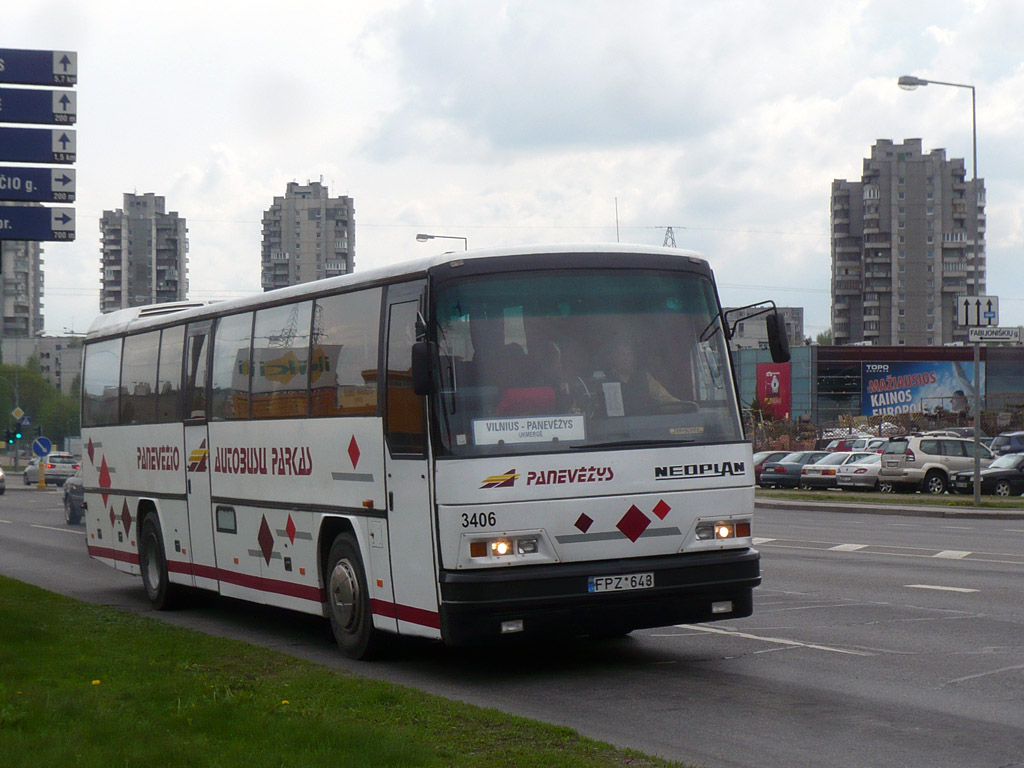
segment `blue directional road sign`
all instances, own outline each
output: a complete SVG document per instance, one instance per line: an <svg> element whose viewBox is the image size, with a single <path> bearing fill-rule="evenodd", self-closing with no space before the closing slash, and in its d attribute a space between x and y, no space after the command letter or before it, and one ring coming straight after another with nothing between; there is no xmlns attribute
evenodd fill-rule
<svg viewBox="0 0 1024 768"><path fill-rule="evenodd" d="M46 163L71 164L75 162L76 146L75 130L67 129L49 129L0 127L0 160L28 163Z"/></svg>
<svg viewBox="0 0 1024 768"><path fill-rule="evenodd" d="M74 85L77 81L77 53L70 51L11 49L0 49L0 82L30 85L58 85L65 86Z"/></svg>
<svg viewBox="0 0 1024 768"><path fill-rule="evenodd" d="M72 125L76 120L76 95L74 91L66 90L52 90L21 88L0 88L0 123L18 123Z"/></svg>
<svg viewBox="0 0 1024 768"><path fill-rule="evenodd" d="M65 207L13 206L0 205L0 240L53 241L73 241L75 237L75 208Z"/></svg>
<svg viewBox="0 0 1024 768"><path fill-rule="evenodd" d="M76 197L76 170L66 168L51 168L0 166L0 200L35 202L74 202Z"/></svg>
<svg viewBox="0 0 1024 768"><path fill-rule="evenodd" d="M34 455L41 457L47 456L50 452L52 448L52 443L49 438L43 437L36 437L33 442L32 447Z"/></svg>

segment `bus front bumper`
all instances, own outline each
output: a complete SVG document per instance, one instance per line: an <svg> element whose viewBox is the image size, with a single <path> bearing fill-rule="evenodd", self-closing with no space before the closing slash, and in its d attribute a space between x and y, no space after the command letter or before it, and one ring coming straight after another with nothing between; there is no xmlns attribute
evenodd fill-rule
<svg viewBox="0 0 1024 768"><path fill-rule="evenodd" d="M752 613L752 589L761 583L758 551L743 549L624 560L607 563L601 561L475 571L442 571L440 580L442 637L450 645L463 645L504 636L525 636L555 633L575 635L616 635L643 628L745 617ZM634 574L653 574L653 587L620 591L592 592L591 577L610 577Z"/></svg>

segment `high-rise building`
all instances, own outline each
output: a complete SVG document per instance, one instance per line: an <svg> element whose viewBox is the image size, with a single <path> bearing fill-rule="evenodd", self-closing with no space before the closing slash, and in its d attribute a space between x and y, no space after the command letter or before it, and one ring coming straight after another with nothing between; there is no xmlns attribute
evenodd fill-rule
<svg viewBox="0 0 1024 768"><path fill-rule="evenodd" d="M3 300L2 338L33 338L43 331L42 301L44 278L42 271L42 250L39 242L25 241L0 241L0 288Z"/></svg>
<svg viewBox="0 0 1024 768"><path fill-rule="evenodd" d="M901 144L879 139L864 162L861 181L834 180L831 193L832 325L835 344L869 343L886 346L917 346L940 345L967 340L967 330L956 325L956 296L986 294L985 195L983 179L968 180L963 158L946 159L943 148L923 154L921 139L907 139Z"/></svg>
<svg viewBox="0 0 1024 768"><path fill-rule="evenodd" d="M345 196L330 198L327 187L316 181L305 185L289 182L285 197L275 197L273 204L262 216L261 283L264 291L352 272L354 264L355 238L354 208L352 199Z"/></svg>
<svg viewBox="0 0 1024 768"><path fill-rule="evenodd" d="M100 222L102 255L100 308L102 313L129 307L186 300L188 290L187 269L188 244L186 220L176 212L165 212L165 197L147 193L140 195L124 193L123 209L104 212Z"/></svg>

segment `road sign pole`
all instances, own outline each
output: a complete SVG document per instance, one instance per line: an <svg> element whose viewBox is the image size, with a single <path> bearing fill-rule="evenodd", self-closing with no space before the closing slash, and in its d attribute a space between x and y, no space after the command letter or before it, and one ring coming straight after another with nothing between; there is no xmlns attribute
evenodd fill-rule
<svg viewBox="0 0 1024 768"><path fill-rule="evenodd" d="M974 401L973 405L974 417L974 461L973 484L974 506L979 508L980 504L980 432L981 428L980 409L980 355L981 343L974 343Z"/></svg>

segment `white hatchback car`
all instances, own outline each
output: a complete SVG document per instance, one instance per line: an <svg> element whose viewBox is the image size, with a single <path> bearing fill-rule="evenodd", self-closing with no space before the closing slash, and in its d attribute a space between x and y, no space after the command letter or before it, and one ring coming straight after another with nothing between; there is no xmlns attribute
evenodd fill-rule
<svg viewBox="0 0 1024 768"><path fill-rule="evenodd" d="M79 459L69 453L51 453L44 459L33 458L22 473L25 485L37 484L39 477L39 462L45 462L44 473L46 484L61 485L79 469L81 464Z"/></svg>

